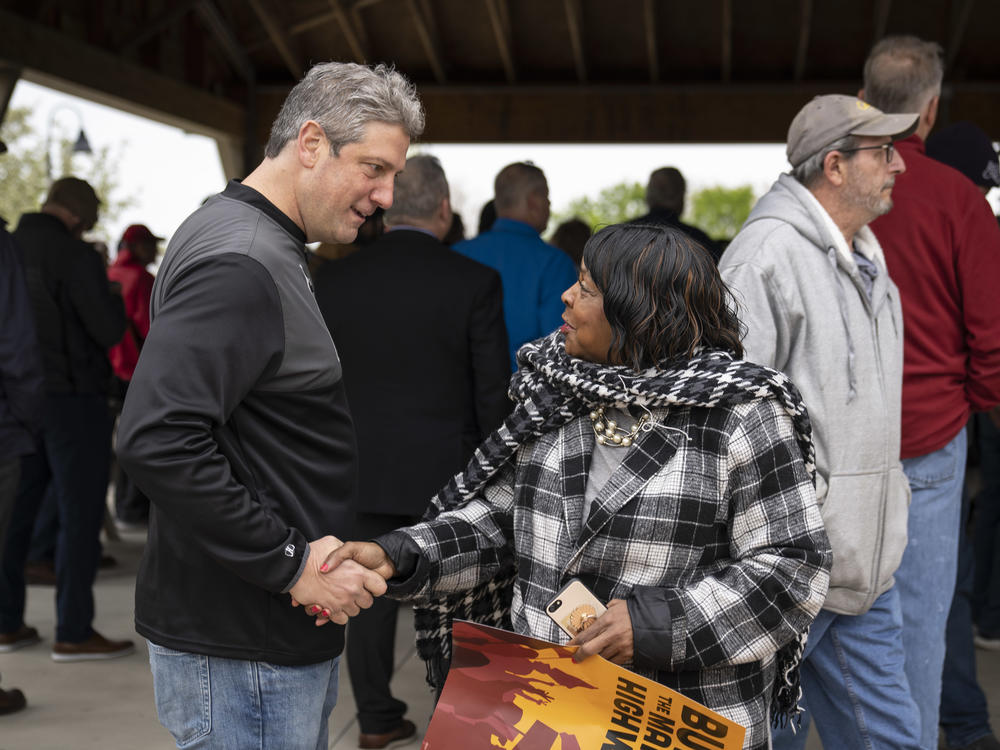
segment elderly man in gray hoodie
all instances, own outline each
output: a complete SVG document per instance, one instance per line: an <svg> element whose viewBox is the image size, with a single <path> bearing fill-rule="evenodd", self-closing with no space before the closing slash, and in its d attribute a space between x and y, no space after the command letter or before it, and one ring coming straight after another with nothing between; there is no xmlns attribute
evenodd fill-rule
<svg viewBox="0 0 1000 750"><path fill-rule="evenodd" d="M756 206L720 261L721 274L735 294L747 331L744 343L747 359L785 371L799 387L812 420L817 456L817 497L834 553L830 589L823 609L812 627L801 672L806 718L814 717L825 747L845 749L878 747L911 750L919 749L919 716L905 676L899 600L892 581L905 547L909 490L899 462L902 355L902 320L898 290L888 276L880 244L866 224L890 210L894 178L906 169L892 142L913 133L918 115L886 115L852 96L817 96L800 111L790 125L786 152L793 170L782 175ZM805 747L806 731L777 731L773 745L779 750Z"/></svg>

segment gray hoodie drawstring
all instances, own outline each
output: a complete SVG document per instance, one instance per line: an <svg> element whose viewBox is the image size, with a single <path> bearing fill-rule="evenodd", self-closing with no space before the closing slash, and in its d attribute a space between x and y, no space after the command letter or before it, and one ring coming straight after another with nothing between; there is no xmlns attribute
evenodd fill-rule
<svg viewBox="0 0 1000 750"><path fill-rule="evenodd" d="M848 321L846 308L847 302L841 275L838 271L837 256L837 249L831 245L827 251L827 256L833 269L836 282L838 304L840 315L846 336L848 352L848 394L847 403L851 402L856 396L855 351L853 339Z"/></svg>

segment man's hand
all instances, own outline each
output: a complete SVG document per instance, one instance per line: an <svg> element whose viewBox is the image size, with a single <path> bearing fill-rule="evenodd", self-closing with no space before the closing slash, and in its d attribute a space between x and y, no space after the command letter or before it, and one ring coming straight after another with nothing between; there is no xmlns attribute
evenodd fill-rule
<svg viewBox="0 0 1000 750"><path fill-rule="evenodd" d="M305 604L307 613L321 615L315 624L321 625L331 620L338 624L346 624L349 618L372 605L373 597L383 594L386 589L384 577L349 559L345 559L336 569L322 574L320 569L332 553L343 545L336 537L328 536L310 543L310 553L302 575L290 591L293 606Z"/></svg>
<svg viewBox="0 0 1000 750"><path fill-rule="evenodd" d="M587 628L576 635L567 645L580 647L573 656L574 662L580 662L592 655L597 654L616 664L624 664L632 661L634 644L631 620L626 602L618 598L609 602L607 611Z"/></svg>
<svg viewBox="0 0 1000 750"><path fill-rule="evenodd" d="M333 550L329 553L320 569L323 574L334 570L347 561L353 561L378 574L386 581L395 575L395 568L393 563L378 544L370 542L348 542Z"/></svg>

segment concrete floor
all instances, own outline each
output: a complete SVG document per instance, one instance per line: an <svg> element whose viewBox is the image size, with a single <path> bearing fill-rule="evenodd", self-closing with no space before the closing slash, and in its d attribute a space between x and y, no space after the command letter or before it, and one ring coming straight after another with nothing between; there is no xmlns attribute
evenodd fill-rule
<svg viewBox="0 0 1000 750"><path fill-rule="evenodd" d="M29 587L27 622L38 628L44 639L41 644L0 656L3 687L21 687L30 702L26 711L0 718L0 750L132 750L168 750L176 745L157 721L145 643L134 635L132 625L134 577L143 542L142 535L128 534L120 541L107 543L106 550L118 558L119 566L101 573L95 589L98 616L94 627L110 638L136 637L137 653L112 661L58 664L49 659L54 624L53 587ZM410 705L409 717L418 725L418 738L423 736L432 708L432 696L424 681L424 667L414 652L411 610L403 607L397 639L397 673L393 685L395 694ZM357 747L357 728L349 679L342 671L339 701L331 720L330 749L351 750ZM1000 653L978 652L981 684L987 693L994 727L1000 728ZM809 739L806 750L823 750L815 733ZM417 738L411 744L396 747L418 747Z"/></svg>

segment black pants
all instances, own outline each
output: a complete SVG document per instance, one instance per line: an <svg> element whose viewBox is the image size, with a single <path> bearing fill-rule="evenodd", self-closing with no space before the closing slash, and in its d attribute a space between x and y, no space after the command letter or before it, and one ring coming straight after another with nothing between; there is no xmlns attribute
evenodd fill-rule
<svg viewBox="0 0 1000 750"><path fill-rule="evenodd" d="M347 631L346 652L350 679L354 695L360 731L367 734L388 732L399 726L407 710L407 704L392 695L389 684L394 670L394 645L399 604L384 597L377 597L372 607L351 618ZM390 515L358 514L354 538L365 540L414 523L419 519L410 516Z"/></svg>
<svg viewBox="0 0 1000 750"><path fill-rule="evenodd" d="M47 488L52 484L57 503L59 527L56 550L57 600L57 641L79 642L91 637L94 612L93 585L100 555L99 535L103 518L110 457L110 423L105 395L50 395L45 401L41 452L23 458L18 492L10 522L0 573L0 632L13 632L23 624L25 601L24 565L27 558L35 519Z"/></svg>

